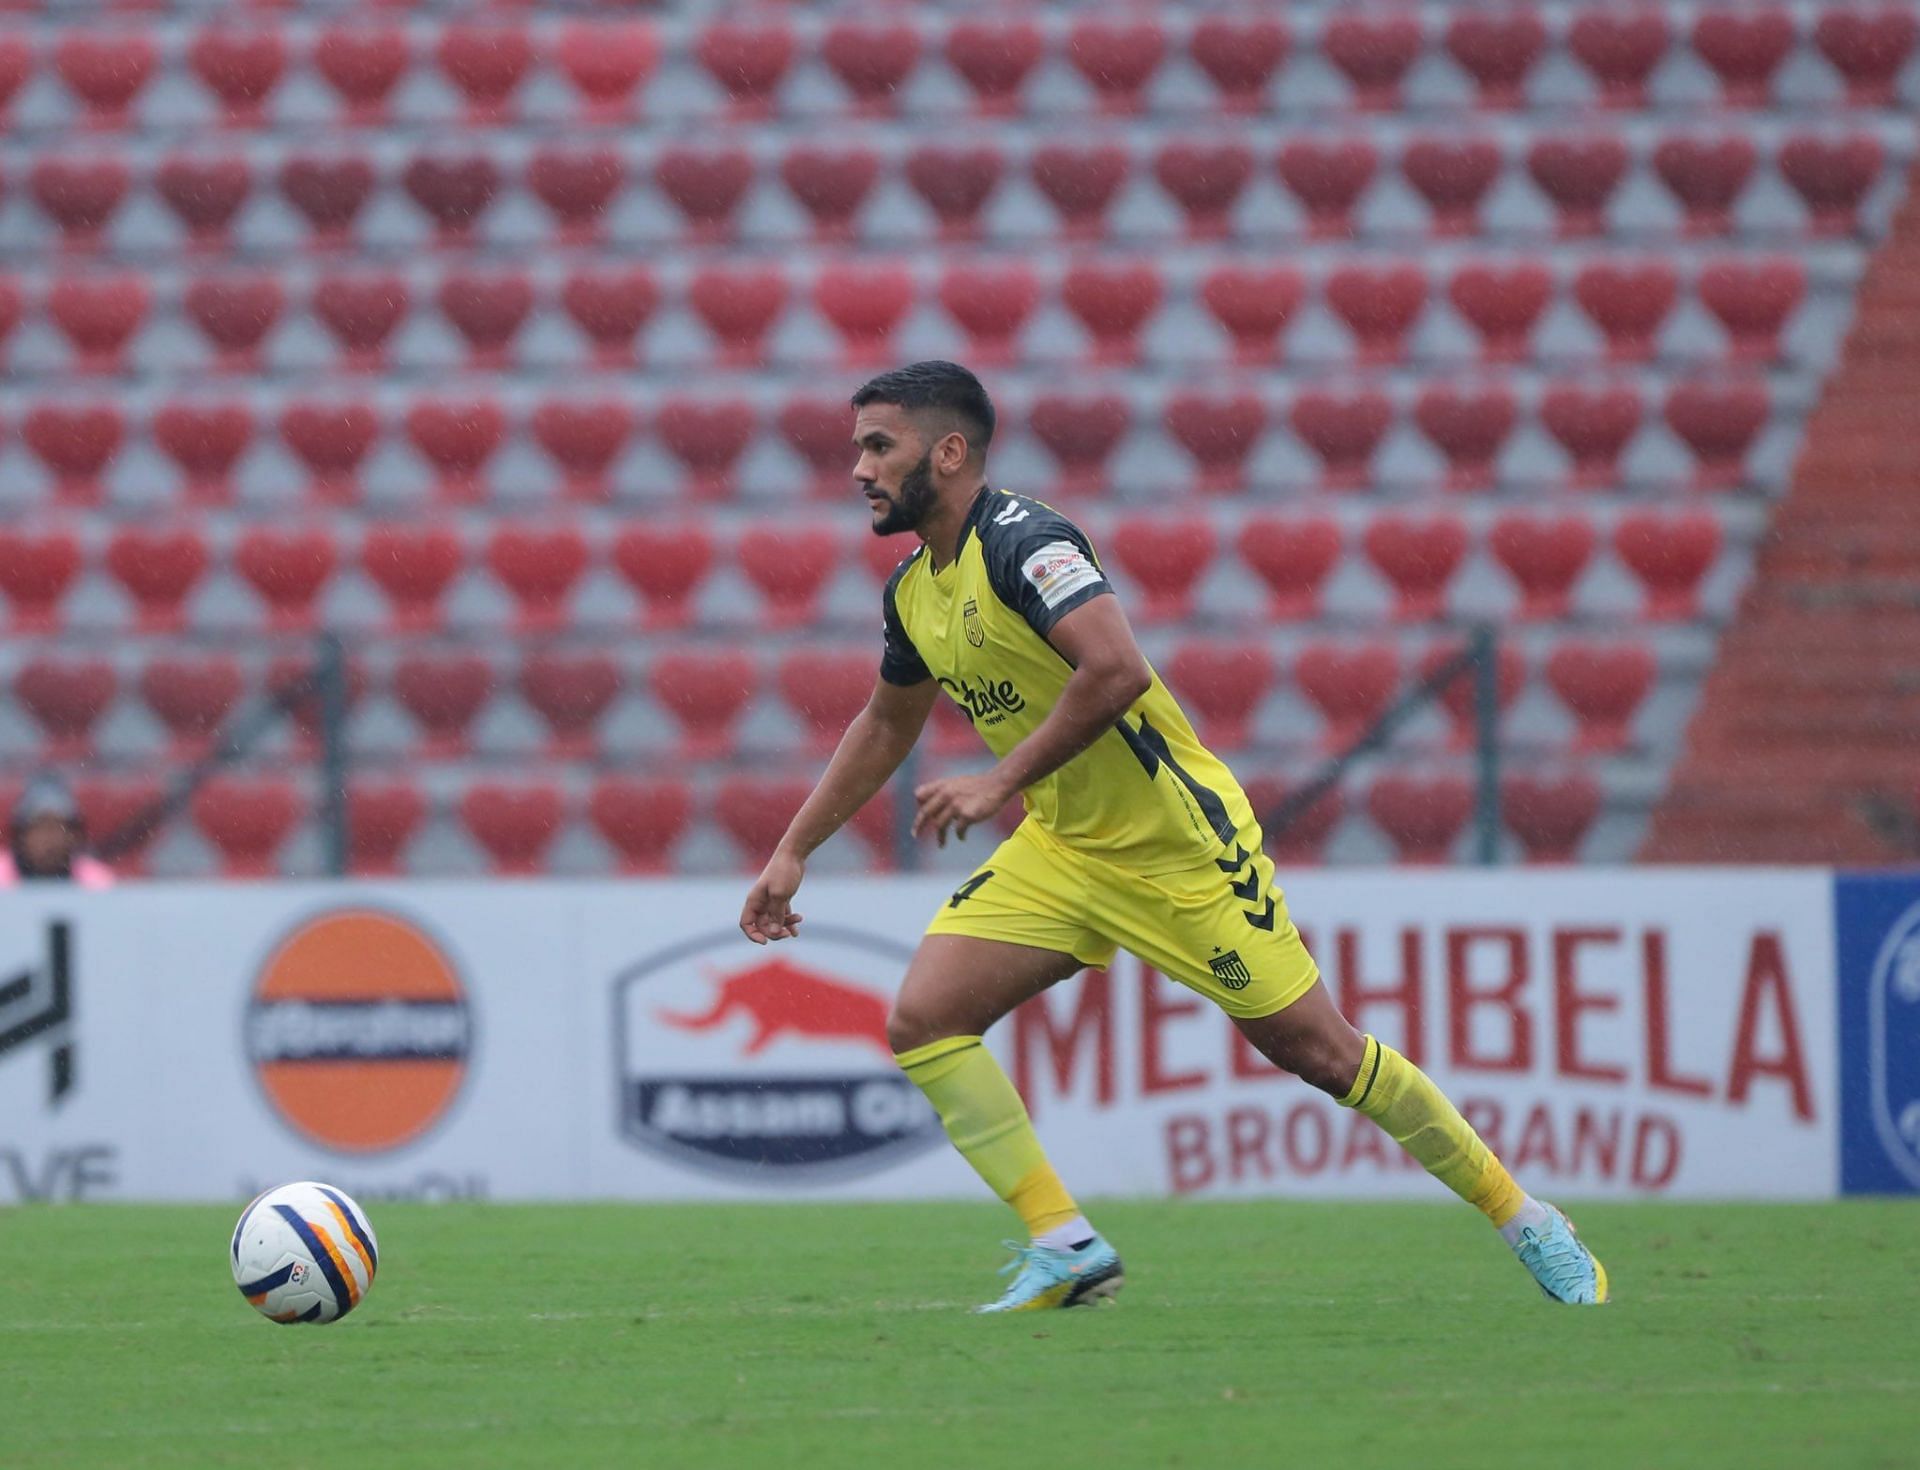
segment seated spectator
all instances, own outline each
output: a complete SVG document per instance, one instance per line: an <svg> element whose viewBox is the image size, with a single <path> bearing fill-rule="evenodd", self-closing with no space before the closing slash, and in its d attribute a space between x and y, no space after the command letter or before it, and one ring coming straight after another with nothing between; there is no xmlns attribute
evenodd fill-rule
<svg viewBox="0 0 1920 1470"><path fill-rule="evenodd" d="M87 836L79 807L65 782L52 773L43 773L30 780L11 812L7 849L0 853L0 887L11 887L28 880L71 881L91 890L113 886L114 876L110 868L84 851Z"/></svg>

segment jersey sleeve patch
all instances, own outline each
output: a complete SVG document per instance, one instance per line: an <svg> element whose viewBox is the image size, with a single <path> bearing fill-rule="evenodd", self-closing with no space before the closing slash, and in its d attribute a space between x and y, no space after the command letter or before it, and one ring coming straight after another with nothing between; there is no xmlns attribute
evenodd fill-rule
<svg viewBox="0 0 1920 1470"><path fill-rule="evenodd" d="M1102 575L1082 550L1072 542L1063 539L1046 543L1026 556L1021 565L1022 574L1048 609L1057 609L1074 594L1103 581Z"/></svg>

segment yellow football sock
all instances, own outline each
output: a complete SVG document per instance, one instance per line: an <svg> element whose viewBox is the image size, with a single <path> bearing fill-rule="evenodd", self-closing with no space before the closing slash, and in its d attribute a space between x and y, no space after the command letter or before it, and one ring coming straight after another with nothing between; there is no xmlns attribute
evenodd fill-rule
<svg viewBox="0 0 1920 1470"><path fill-rule="evenodd" d="M1020 1096L978 1035L948 1038L896 1055L896 1061L934 1106L951 1141L994 1192L1016 1209L1033 1237L1073 1220L1080 1212L1043 1152Z"/></svg>
<svg viewBox="0 0 1920 1470"><path fill-rule="evenodd" d="M1488 1217L1496 1227L1505 1226L1521 1208L1527 1197L1480 1137L1425 1073L1391 1048L1368 1036L1360 1071L1351 1091L1339 1101L1374 1120L1429 1172Z"/></svg>

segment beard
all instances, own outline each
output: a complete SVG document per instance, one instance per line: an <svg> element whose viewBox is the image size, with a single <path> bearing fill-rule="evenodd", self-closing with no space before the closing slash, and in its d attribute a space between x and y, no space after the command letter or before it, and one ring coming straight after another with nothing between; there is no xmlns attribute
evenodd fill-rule
<svg viewBox="0 0 1920 1470"><path fill-rule="evenodd" d="M883 537L918 529L935 500L935 492L931 477L931 453L930 449L918 464L903 476L899 490L892 494L879 490L887 508L874 520L871 529L875 535Z"/></svg>

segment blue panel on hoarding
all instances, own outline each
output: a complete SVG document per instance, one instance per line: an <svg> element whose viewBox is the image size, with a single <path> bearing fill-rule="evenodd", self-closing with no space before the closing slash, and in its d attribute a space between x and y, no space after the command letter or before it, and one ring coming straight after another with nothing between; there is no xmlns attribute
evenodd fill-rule
<svg viewBox="0 0 1920 1470"><path fill-rule="evenodd" d="M1841 1108L1842 1190L1849 1193L1920 1192L1920 873L1837 876L1835 917L1838 952Z"/></svg>

